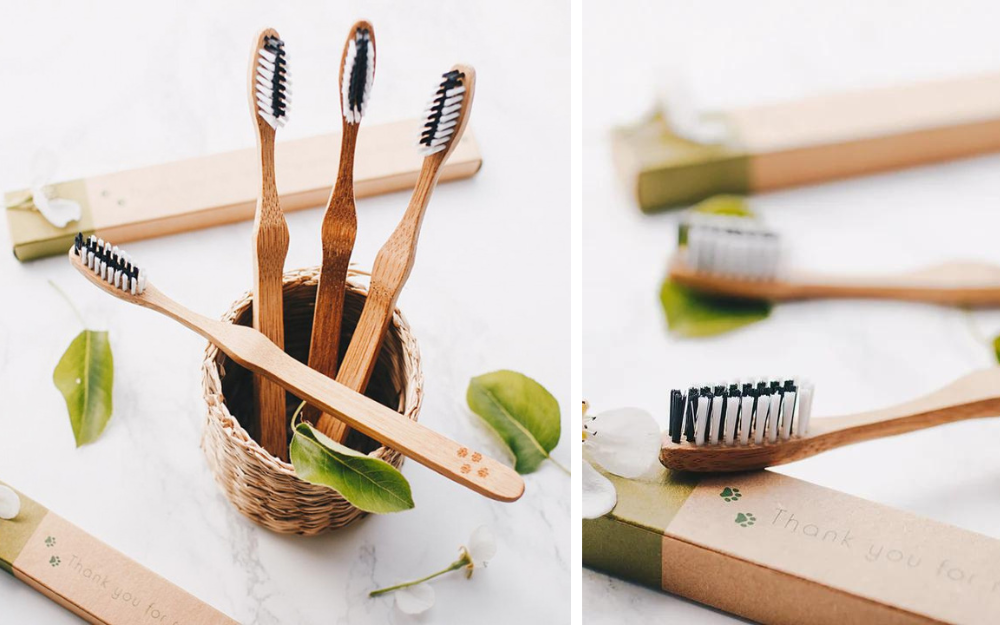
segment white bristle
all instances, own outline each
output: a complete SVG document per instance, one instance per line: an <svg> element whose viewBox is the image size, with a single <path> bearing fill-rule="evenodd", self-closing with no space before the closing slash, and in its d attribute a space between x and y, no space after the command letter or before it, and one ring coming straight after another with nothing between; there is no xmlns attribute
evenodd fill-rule
<svg viewBox="0 0 1000 625"><path fill-rule="evenodd" d="M369 31L360 29L355 32L355 37L348 42L342 70L342 84L341 89L343 118L350 124L359 124L367 109L374 77L375 59L375 50ZM353 78L357 70L363 72L363 82L359 99L355 97L352 88ZM366 52L363 58L359 55L359 45L363 45ZM364 63L364 67L359 67L359 63Z"/></svg>
<svg viewBox="0 0 1000 625"><path fill-rule="evenodd" d="M145 276L143 270L138 270L139 275L137 280L132 279L129 274L130 268L135 269L135 264L128 253L93 235L86 240L79 234L74 243L74 249L81 265L85 266L102 280L115 288L137 295L142 294L145 288Z"/></svg>
<svg viewBox="0 0 1000 625"><path fill-rule="evenodd" d="M738 446L771 444L807 435L813 392L812 384L800 379L784 377L767 377L758 379L730 380L696 388L685 394L678 390L671 391L669 437L677 444L683 439L697 446Z"/></svg>
<svg viewBox="0 0 1000 625"><path fill-rule="evenodd" d="M259 49L257 55L254 82L254 91L257 113L267 124L276 129L287 122L287 112L290 105L291 93L290 87L291 83L289 74L286 54L280 40L270 37L265 37L264 46ZM270 50L266 48L270 45L274 45L276 49ZM279 72L279 67L284 70Z"/></svg>
<svg viewBox="0 0 1000 625"><path fill-rule="evenodd" d="M465 97L466 89L465 84L453 84L457 80L464 80L464 75L449 71L444 77L431 101L425 110L425 122L421 128L421 136L418 143L418 150L421 155L428 156L446 149L457 128Z"/></svg>
<svg viewBox="0 0 1000 625"><path fill-rule="evenodd" d="M696 272L720 275L726 277L755 280L773 280L781 275L782 242L779 236L766 228L753 218L737 217L693 212L685 216L680 227L687 230L686 243L681 250L685 264Z"/></svg>

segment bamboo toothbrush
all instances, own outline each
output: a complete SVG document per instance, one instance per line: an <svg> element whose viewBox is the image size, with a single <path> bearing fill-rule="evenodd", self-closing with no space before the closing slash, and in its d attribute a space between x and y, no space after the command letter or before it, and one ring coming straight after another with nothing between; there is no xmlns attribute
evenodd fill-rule
<svg viewBox="0 0 1000 625"><path fill-rule="evenodd" d="M960 306L1000 306L1000 266L974 262L952 262L897 275L842 277L791 271L782 266L782 244L780 236L753 219L694 213L687 216L680 226L680 246L670 265L670 281L692 289L721 296L778 301L814 298L872 298L906 300Z"/></svg>
<svg viewBox="0 0 1000 625"><path fill-rule="evenodd" d="M339 168L322 224L322 266L317 291L308 363L312 369L336 379L339 361L339 349L347 273L356 235L357 225L353 178L355 150L360 124L367 107L374 78L376 55L374 30L370 23L360 20L351 29L344 47L339 77L341 96L342 124L342 138ZM317 421L314 409L304 415L311 421ZM328 415L323 417L327 422L341 424Z"/></svg>
<svg viewBox="0 0 1000 625"><path fill-rule="evenodd" d="M289 243L288 229L280 204L275 181L274 152L275 130L286 122L290 93L290 87L284 43L274 29L265 29L258 34L253 50L248 76L250 105L255 124L261 164L261 188L256 209L253 232L253 327L271 340L280 350L284 348L283 298L282 292L284 263ZM256 421L259 425L261 445L270 453L284 461L288 460L288 428L286 422L285 392L281 387L258 374L254 378Z"/></svg>
<svg viewBox="0 0 1000 625"><path fill-rule="evenodd" d="M148 283L145 270L134 263L129 255L109 243L92 236L86 241L80 233L68 254L72 265L92 282L120 299L164 314L206 338L240 365L251 370L374 439L397 450L447 478L489 498L507 502L517 500L523 493L524 481L513 469L419 424L317 372L285 353L266 337L253 329L208 318L190 311L166 296Z"/></svg>
<svg viewBox="0 0 1000 625"><path fill-rule="evenodd" d="M460 140L469 118L475 90L475 71L471 66L457 65L444 75L426 112L426 117L419 143L419 150L424 156L421 172L407 209L397 227L377 254L373 267L368 295L358 324L339 370L337 381L361 393L366 388L376 362L382 340L390 322L398 297L413 267L421 224L432 193L439 177L441 168ZM348 428L325 414L318 423L318 428L333 439L342 442L348 434Z"/></svg>
<svg viewBox="0 0 1000 625"><path fill-rule="evenodd" d="M812 385L794 380L768 380L750 383L711 386L671 392L669 429L663 441L660 456L661 463L670 469L697 472L727 472L760 469L801 459L841 446L904 433L966 419L1000 416L1000 368L991 368L969 374L926 396L895 406L848 416L811 419Z"/></svg>

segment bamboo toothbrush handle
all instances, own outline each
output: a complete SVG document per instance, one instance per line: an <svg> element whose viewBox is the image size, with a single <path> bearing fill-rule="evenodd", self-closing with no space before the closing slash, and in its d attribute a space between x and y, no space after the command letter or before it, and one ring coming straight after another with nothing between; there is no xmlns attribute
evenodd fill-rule
<svg viewBox="0 0 1000 625"><path fill-rule="evenodd" d="M356 392L364 392L374 370L383 339L402 289L413 267L421 225L433 190L439 177L443 157L437 155L425 158L417 185L402 219L376 256L371 277L369 291L359 322L350 342L336 380ZM349 432L348 428L325 414L317 424L320 430L335 440L342 442Z"/></svg>
<svg viewBox="0 0 1000 625"><path fill-rule="evenodd" d="M289 243L289 233L280 207L275 181L274 156L274 130L264 124L257 124L261 161L261 186L253 229L253 326L280 349L284 349L283 288L283 269ZM286 406L284 389L264 378L255 375L254 380L257 420L260 425L261 444L268 452L285 461L288 457L288 430L286 422Z"/></svg>
<svg viewBox="0 0 1000 625"><path fill-rule="evenodd" d="M359 125L343 122L341 156L336 182L332 191L322 225L322 265L317 291L309 355L309 367L331 378L335 378L338 372L340 340L348 268L357 233L357 222L353 183L354 157ZM332 416L324 414L318 419L322 431L342 434L346 426ZM316 422L316 410L311 406L304 416ZM343 437L330 436L335 440L342 441Z"/></svg>
<svg viewBox="0 0 1000 625"><path fill-rule="evenodd" d="M965 376L926 396L894 406L848 416L816 419L811 422L810 432L805 441L818 441L823 443L823 450L876 438L895 435L966 419L1000 416L1000 369L993 368L981 370Z"/></svg>
<svg viewBox="0 0 1000 625"><path fill-rule="evenodd" d="M440 474L482 495L500 501L515 501L523 494L524 484L520 476L511 468L400 415L391 409L351 390L294 359L253 330L204 317L184 308L148 284L143 296L134 296L110 289L96 276L83 269L88 279L125 300L161 312L200 334L217 346L237 363L280 384L290 392L376 440L395 449Z"/></svg>
<svg viewBox="0 0 1000 625"><path fill-rule="evenodd" d="M686 266L679 257L675 257L670 268L671 280L683 286L723 296L778 301L830 298L888 299L952 305L989 306L1000 305L1000 267L984 263L966 262L947 263L903 274L883 276L833 276L809 273L797 273L775 280L750 280L715 274L699 273Z"/></svg>

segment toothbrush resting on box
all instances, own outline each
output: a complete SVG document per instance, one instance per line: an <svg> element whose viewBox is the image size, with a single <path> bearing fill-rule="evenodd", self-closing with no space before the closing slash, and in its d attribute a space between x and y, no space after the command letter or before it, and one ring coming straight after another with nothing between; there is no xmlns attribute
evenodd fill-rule
<svg viewBox="0 0 1000 625"><path fill-rule="evenodd" d="M679 248L670 264L669 273L672 282L705 293L728 297L777 301L822 298L870 298L903 300L961 306L1000 306L1000 266L976 262L952 262L896 275L836 276L795 271L784 266L781 236L750 218L692 213L684 217L679 229Z"/></svg>
<svg viewBox="0 0 1000 625"><path fill-rule="evenodd" d="M1000 368L990 368L971 373L928 395L896 406L847 416L812 419L813 385L800 380L770 380L692 387L686 392L675 390L671 391L669 429L663 440L660 457L661 463L669 469L696 472L724 472L753 470L795 461L845 445L904 433L966 419L1000 416Z"/></svg>
<svg viewBox="0 0 1000 625"><path fill-rule="evenodd" d="M160 312L208 339L237 363L276 384L326 413L448 478L484 496L501 501L515 501L523 494L524 482L513 469L402 416L389 408L315 371L288 355L257 330L208 318L191 311L164 295L148 283L145 270L134 263L129 255L108 243L93 236L86 240L80 233L68 253L71 264L92 282L119 299Z"/></svg>

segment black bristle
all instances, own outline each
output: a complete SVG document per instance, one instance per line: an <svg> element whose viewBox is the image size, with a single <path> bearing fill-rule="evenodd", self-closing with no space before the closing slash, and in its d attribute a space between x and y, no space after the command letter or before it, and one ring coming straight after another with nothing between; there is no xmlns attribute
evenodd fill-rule
<svg viewBox="0 0 1000 625"><path fill-rule="evenodd" d="M695 437L694 428L694 413L699 395L699 390L693 387L689 389L687 397L687 405L685 413L685 418L684 437L689 442L694 442Z"/></svg>
<svg viewBox="0 0 1000 625"><path fill-rule="evenodd" d="M457 70L451 70L443 75L443 79L435 95L431 105L427 120L424 126L419 143L425 146L430 147L436 133L438 126L443 115L444 103L447 98L447 92L452 89L461 86L464 79L464 74Z"/></svg>
<svg viewBox="0 0 1000 625"><path fill-rule="evenodd" d="M273 36L266 36L264 42L264 49L275 55L274 70L271 80L271 113L273 117L280 118L286 116L285 85L285 78L287 74L287 63L283 41Z"/></svg>
<svg viewBox="0 0 1000 625"><path fill-rule="evenodd" d="M82 233L78 232L74 240L74 249L76 254L79 256L84 245L84 239Z"/></svg>
<svg viewBox="0 0 1000 625"><path fill-rule="evenodd" d="M369 29L358 29L355 39L355 58L349 79L348 100L351 110L360 109L363 103L366 87L368 63L371 63Z"/></svg>
<svg viewBox="0 0 1000 625"><path fill-rule="evenodd" d="M682 394L679 390L672 390L670 400L669 434L672 440L675 444L681 442L681 435L683 420L684 398Z"/></svg>

